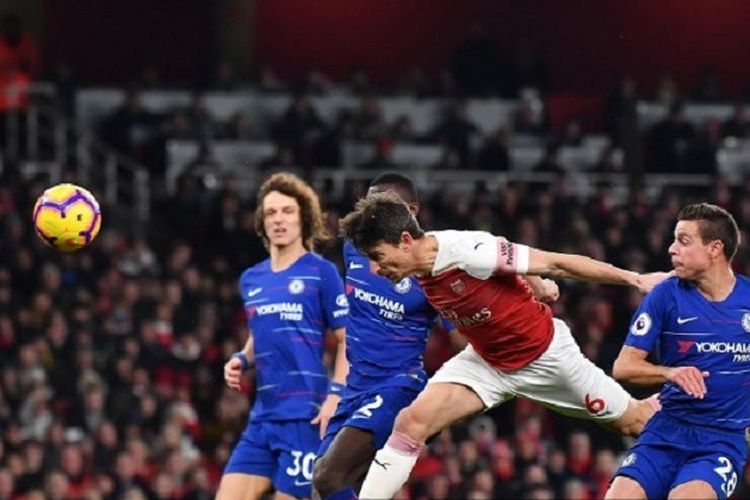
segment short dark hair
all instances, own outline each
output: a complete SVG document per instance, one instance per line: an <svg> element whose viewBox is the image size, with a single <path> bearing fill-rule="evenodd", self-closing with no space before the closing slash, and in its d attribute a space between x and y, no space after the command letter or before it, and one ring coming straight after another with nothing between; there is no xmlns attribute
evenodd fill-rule
<svg viewBox="0 0 750 500"><path fill-rule="evenodd" d="M392 244L399 244L403 231L407 232L416 239L423 237L424 233L408 206L399 196L391 192L382 192L360 199L356 204L354 210L348 214L339 221L339 232L342 237L351 241L358 250L366 254L380 242Z"/></svg>
<svg viewBox="0 0 750 500"><path fill-rule="evenodd" d="M740 242L740 235L738 226L732 215L724 209L715 205L707 203L688 204L682 208L678 215L678 221L697 221L698 225L699 233L704 244L717 240L721 241L724 247L724 253L728 261L732 260L736 253Z"/></svg>
<svg viewBox="0 0 750 500"><path fill-rule="evenodd" d="M420 202L417 190L412 180L408 177L402 174L395 172L386 172L378 176L370 182L369 187L382 186L386 185L393 186L401 198L408 204Z"/></svg>
<svg viewBox="0 0 750 500"><path fill-rule="evenodd" d="M300 219L303 244L306 249L312 251L316 242L323 242L330 237L324 223L324 216L318 196L310 185L294 174L287 172L278 172L266 179L260 187L257 194L257 206L255 214L255 226L256 232L262 239L267 249L269 245L269 240L265 232L264 223L263 200L270 192L275 191L296 199L300 208Z"/></svg>

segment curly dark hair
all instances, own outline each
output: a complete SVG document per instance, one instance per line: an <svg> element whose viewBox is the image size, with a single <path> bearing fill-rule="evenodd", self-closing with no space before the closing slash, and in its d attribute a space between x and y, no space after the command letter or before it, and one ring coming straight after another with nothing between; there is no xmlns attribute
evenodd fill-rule
<svg viewBox="0 0 750 500"><path fill-rule="evenodd" d="M331 238L325 226L323 213L318 196L310 185L294 174L287 172L278 172L266 179L260 187L257 194L257 206L255 214L255 229L257 234L263 240L265 247L269 248L269 240L265 232L264 221L263 201L270 192L275 191L296 199L300 207L300 213L303 245L308 251L313 251L316 243L323 242Z"/></svg>

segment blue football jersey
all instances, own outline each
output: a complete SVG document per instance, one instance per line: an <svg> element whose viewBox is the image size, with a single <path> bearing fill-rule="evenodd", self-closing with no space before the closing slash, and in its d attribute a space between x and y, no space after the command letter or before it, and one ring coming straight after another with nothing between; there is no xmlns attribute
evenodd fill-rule
<svg viewBox="0 0 750 500"><path fill-rule="evenodd" d="M240 277L239 286L254 344L256 383L256 398L250 417L252 421L306 419L314 417L327 394L328 376L322 362L326 329L345 327L348 306L341 278L333 263L309 251L287 269L279 272L272 271L269 258L245 270Z"/></svg>
<svg viewBox="0 0 750 500"><path fill-rule="evenodd" d="M692 283L672 277L657 285L644 299L633 317L625 344L650 352L658 348L659 364L665 366L696 366L699 370L709 372L709 377L705 379L708 391L702 401L687 394L677 384L665 383L660 395L663 411L680 421L701 426L709 426L727 430L740 430L750 425L750 279L737 274L735 288L723 302L708 301Z"/></svg>
<svg viewBox="0 0 750 500"><path fill-rule="evenodd" d="M345 285L350 309L346 327L347 353L350 369L347 381L347 390L357 392L365 390L371 391L380 386L404 386L420 388L427 382L422 357L432 325L439 319L437 314L428 302L420 286L412 276L396 284L370 271L370 263L367 257L360 254L348 240L343 248L346 271ZM451 322L440 320L447 331L454 328Z"/></svg>

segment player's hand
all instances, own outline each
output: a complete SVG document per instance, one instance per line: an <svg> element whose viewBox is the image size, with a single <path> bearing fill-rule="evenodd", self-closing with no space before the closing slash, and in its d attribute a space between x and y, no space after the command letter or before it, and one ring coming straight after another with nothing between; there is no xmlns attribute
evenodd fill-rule
<svg viewBox="0 0 750 500"><path fill-rule="evenodd" d="M637 280L637 286L640 292L645 294L649 292L658 284L664 280L670 277L675 273L672 272L652 272L654 273L639 274Z"/></svg>
<svg viewBox="0 0 750 500"><path fill-rule="evenodd" d="M544 278L541 281L542 287L540 291L540 295L536 298L541 301L549 303L557 301L559 299L560 293L558 285L554 280Z"/></svg>
<svg viewBox="0 0 750 500"><path fill-rule="evenodd" d="M706 385L704 379L709 376L709 372L705 371L701 372L698 368L691 366L682 366L680 367L674 367L669 369L666 376L667 380L676 384L684 390L688 394L698 399L703 399L707 391Z"/></svg>
<svg viewBox="0 0 750 500"><path fill-rule="evenodd" d="M224 364L224 378L226 383L229 388L239 391L241 390L242 362L236 358L231 358Z"/></svg>
<svg viewBox="0 0 750 500"><path fill-rule="evenodd" d="M311 420L310 424L319 424L319 429L320 439L324 439L328 425L331 419L335 413L338 405L341 399L341 396L334 394L329 394L323 403L317 416Z"/></svg>

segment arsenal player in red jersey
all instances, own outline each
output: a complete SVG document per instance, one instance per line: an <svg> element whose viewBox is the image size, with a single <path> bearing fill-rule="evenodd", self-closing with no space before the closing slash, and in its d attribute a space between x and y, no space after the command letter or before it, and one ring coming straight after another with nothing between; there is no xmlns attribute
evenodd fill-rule
<svg viewBox="0 0 750 500"><path fill-rule="evenodd" d="M653 400L635 400L616 382L582 354L567 325L553 316L549 307L535 298L522 275L561 278L634 286L645 292L666 277L666 273L638 274L584 256L540 251L482 231L438 231L425 233L401 200L388 193L360 200L353 211L340 221L341 233L378 265L380 274L396 282L410 275L418 278L430 303L468 339L469 345L441 368L414 402L399 413L389 440L373 460L360 493L361 498L391 498L406 481L427 438L461 419L500 404L516 396L530 398L566 415L594 420L623 434L638 435L658 404Z"/></svg>

